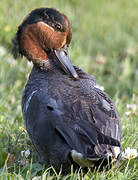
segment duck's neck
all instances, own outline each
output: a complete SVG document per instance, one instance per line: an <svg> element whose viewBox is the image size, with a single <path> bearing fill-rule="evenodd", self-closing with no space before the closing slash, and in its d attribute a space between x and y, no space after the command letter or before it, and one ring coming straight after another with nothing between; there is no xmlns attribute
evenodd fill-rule
<svg viewBox="0 0 138 180"><path fill-rule="evenodd" d="M40 60L42 61L38 60L38 63L36 59L35 61L34 66L34 70L35 68L40 70L47 71L57 68L57 65L55 61L50 59L46 60Z"/></svg>
<svg viewBox="0 0 138 180"><path fill-rule="evenodd" d="M36 64L35 62L32 70L31 75L32 76L34 77L39 76L44 75L44 76L49 72L51 71L54 75L56 72L62 73L64 74L65 73L61 68L56 60L52 59L47 59L49 60L41 60L41 64L39 60L39 63L36 62Z"/></svg>

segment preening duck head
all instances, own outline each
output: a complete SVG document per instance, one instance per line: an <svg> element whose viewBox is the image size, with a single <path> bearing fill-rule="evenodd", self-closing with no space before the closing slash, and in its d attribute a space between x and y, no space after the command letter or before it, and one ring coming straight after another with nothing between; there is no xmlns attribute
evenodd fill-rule
<svg viewBox="0 0 138 180"><path fill-rule="evenodd" d="M68 47L71 41L72 37L72 31L69 20L68 19L65 15L56 10L52 8L39 8L34 10L26 17L18 28L18 30L14 39L13 40L13 54L15 58L17 58L19 54L20 55L24 56L29 60L33 62L33 63L41 66L41 61L46 61L49 59L55 59L59 62L62 69L67 73L71 73L71 75L75 78L79 77L78 76L75 70L68 57Z"/></svg>

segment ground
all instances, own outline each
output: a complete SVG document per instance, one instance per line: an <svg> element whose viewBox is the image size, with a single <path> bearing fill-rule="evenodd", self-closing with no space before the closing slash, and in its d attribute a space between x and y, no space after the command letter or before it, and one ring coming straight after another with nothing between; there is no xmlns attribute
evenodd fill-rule
<svg viewBox="0 0 138 180"><path fill-rule="evenodd" d="M59 1L49 0L45 1L41 0L11 0L1 0L0 3L0 179L30 179L34 177L41 179L88 179L111 179L115 180L122 179L132 180L137 178L138 165L138 158L122 161L118 167L113 166L109 171L89 171L86 175L82 175L81 171L75 173L71 172L70 174L66 175L57 174L53 169L47 169L39 161L38 157L33 148L25 129L21 111L21 97L27 78L32 66L25 58L23 59L14 60L10 52L12 46L11 41L16 31L18 26L26 15L33 9L39 7L52 7L56 8L67 15L70 19L73 30L73 37L69 52L72 63L79 66L86 71L95 76L96 80L112 98L117 108L121 120L122 128L122 145L123 149L128 147L138 149L138 138L137 134L138 130L138 49L138 0L118 0L114 1L110 0L99 0L95 1L89 0L57 0ZM30 149L30 154L27 158L21 155L21 151Z"/></svg>

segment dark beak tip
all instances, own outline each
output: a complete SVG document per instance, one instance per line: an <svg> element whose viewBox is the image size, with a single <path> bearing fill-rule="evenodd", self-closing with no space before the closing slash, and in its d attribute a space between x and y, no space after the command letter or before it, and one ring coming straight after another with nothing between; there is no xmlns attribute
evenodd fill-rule
<svg viewBox="0 0 138 180"><path fill-rule="evenodd" d="M76 79L76 81L79 77L77 73L75 74L73 74L74 79Z"/></svg>

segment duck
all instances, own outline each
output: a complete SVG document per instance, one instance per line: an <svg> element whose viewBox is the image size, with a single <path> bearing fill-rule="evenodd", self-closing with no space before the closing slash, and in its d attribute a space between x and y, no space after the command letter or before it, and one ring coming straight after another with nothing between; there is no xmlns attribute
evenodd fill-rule
<svg viewBox="0 0 138 180"><path fill-rule="evenodd" d="M23 22L19 25L13 41L13 47L12 51L14 58L25 57L34 64L23 93L21 107L22 105L22 112L26 128L32 143L35 149L47 165L52 166L56 169L69 172L72 165L76 168L93 168L102 161L107 162L111 156L111 159L119 159L119 156L122 151L121 144L121 123L115 105L107 94L100 89L94 77L85 72L80 68L71 64L69 57L68 48L72 39L72 30L71 25L66 15L53 8L43 7L45 8L38 8L33 10L24 18Z"/></svg>

